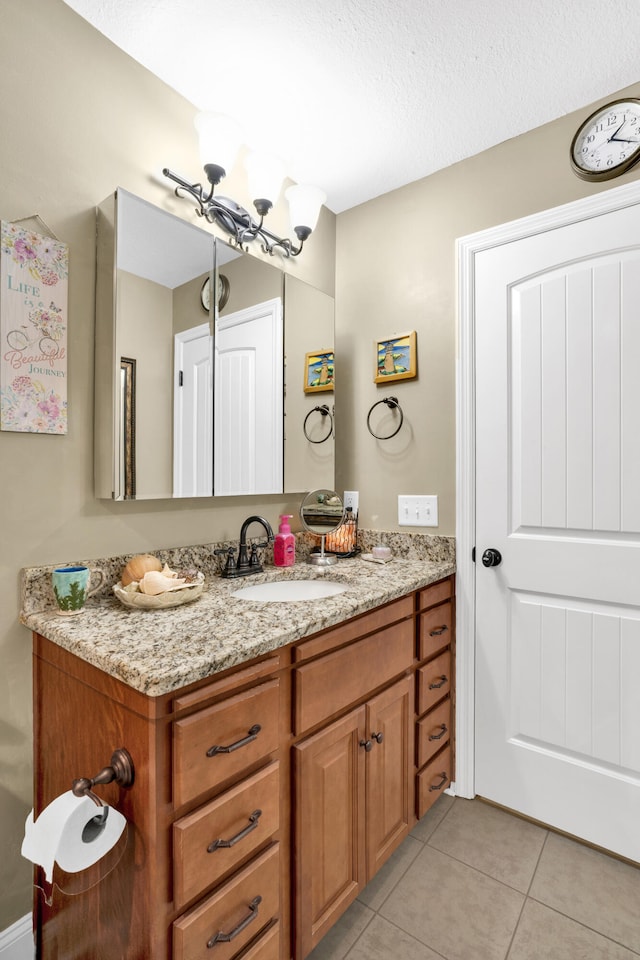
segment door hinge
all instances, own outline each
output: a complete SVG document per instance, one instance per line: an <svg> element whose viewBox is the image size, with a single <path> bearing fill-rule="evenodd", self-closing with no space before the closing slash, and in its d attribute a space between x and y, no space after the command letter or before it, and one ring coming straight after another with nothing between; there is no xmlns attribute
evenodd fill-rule
<svg viewBox="0 0 640 960"><path fill-rule="evenodd" d="M180 369L179 374L178 386L182 387L184 385L183 382L183 371L181 370Z"/></svg>
<svg viewBox="0 0 640 960"><path fill-rule="evenodd" d="M472 555L471 553L472 561L472 562L476 563L476 549L475 545L472 549Z"/></svg>

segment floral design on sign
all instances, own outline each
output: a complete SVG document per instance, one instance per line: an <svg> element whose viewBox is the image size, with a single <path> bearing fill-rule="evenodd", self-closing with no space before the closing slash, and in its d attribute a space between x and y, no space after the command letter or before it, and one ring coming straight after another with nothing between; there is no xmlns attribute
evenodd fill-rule
<svg viewBox="0 0 640 960"><path fill-rule="evenodd" d="M0 341L3 345L0 360L0 429L20 432L62 434L67 432L66 346L67 328L68 246L64 243L22 228L15 224L2 222L0 252Z"/></svg>

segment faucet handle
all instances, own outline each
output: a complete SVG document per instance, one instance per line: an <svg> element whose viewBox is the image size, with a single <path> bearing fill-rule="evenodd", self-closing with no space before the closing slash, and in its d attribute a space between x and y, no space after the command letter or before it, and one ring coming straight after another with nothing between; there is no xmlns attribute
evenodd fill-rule
<svg viewBox="0 0 640 960"><path fill-rule="evenodd" d="M214 555L226 555L227 559L222 576L229 576L231 572L235 570L236 564L234 555L235 549L232 545L227 548L222 548L214 550Z"/></svg>
<svg viewBox="0 0 640 960"><path fill-rule="evenodd" d="M262 569L260 561L257 552L259 548L263 548L268 546L268 541L263 541L265 542L255 543L255 542L251 544L251 550L249 562L250 567L254 568L258 568ZM257 569L256 572L260 572Z"/></svg>

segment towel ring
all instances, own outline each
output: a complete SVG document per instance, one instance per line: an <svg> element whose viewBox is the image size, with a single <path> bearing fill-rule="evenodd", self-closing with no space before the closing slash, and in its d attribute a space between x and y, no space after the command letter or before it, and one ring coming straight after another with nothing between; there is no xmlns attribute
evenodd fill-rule
<svg viewBox="0 0 640 960"><path fill-rule="evenodd" d="M403 412L396 397L388 397L374 403L370 409L367 418L367 427L372 436L373 436L377 439L384 440L392 438L398 433L402 426L403 422ZM400 419L398 426L392 433L384 436L380 436L373 431L370 424L370 418L373 411L379 404L385 404L392 410L396 409L399 413Z"/></svg>
<svg viewBox="0 0 640 960"><path fill-rule="evenodd" d="M316 406L309 411L304 419L303 428L304 435L309 442L317 444L322 443L329 439L333 432L333 418L328 406L329 405L324 404L321 406ZM326 436L319 440L312 439L307 432L307 422L310 416L315 412L319 412L323 418L328 416L329 420L329 431Z"/></svg>

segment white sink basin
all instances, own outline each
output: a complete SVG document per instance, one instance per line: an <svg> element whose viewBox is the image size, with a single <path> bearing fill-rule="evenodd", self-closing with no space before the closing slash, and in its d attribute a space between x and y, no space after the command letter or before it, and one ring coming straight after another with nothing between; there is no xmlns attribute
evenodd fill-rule
<svg viewBox="0 0 640 960"><path fill-rule="evenodd" d="M306 601L326 598L340 594L346 591L347 587L341 584L319 580L283 580L247 586L232 592L231 597L253 601L274 602Z"/></svg>

